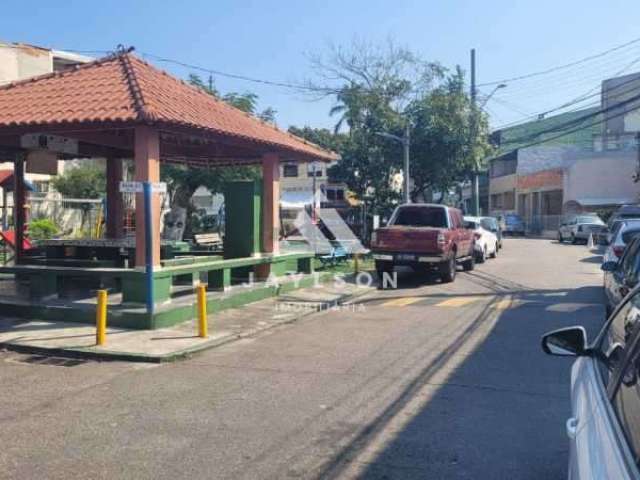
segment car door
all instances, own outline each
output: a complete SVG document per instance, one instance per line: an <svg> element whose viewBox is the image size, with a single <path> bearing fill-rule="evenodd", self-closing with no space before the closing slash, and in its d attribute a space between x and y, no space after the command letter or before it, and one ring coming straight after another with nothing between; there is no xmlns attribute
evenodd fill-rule
<svg viewBox="0 0 640 480"><path fill-rule="evenodd" d="M567 420L566 428L570 441L569 479L625 479L638 478L638 469L634 458L639 458L630 452L630 444L622 427L626 419L621 420L620 414L625 412L615 408L616 397L623 373L637 349L640 330L640 295L636 294L626 301L609 320L598 336L592 347L594 354L578 358L572 369L572 417ZM635 425L640 429L640 416L634 419Z"/></svg>
<svg viewBox="0 0 640 480"><path fill-rule="evenodd" d="M608 295L612 300L612 305L617 305L629 292L634 285L635 280L637 277L638 264L640 249L640 242L634 240L625 251L619 263L619 267L612 273Z"/></svg>

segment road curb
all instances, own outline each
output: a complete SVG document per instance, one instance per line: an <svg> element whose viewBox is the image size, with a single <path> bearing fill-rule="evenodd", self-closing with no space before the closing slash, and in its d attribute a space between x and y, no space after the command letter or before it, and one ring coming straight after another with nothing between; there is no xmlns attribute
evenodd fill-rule
<svg viewBox="0 0 640 480"><path fill-rule="evenodd" d="M91 360L136 362L143 363L168 363L189 358L201 352L246 338L252 337L269 330L299 321L308 316L326 310L353 300L373 291L368 288L342 295L333 300L317 302L315 308L305 309L295 316L284 320L278 321L266 326L254 328L238 334L230 334L192 347L161 355L155 355L132 352L123 352L85 348L40 347L13 342L0 342L0 349L19 353L55 357Z"/></svg>

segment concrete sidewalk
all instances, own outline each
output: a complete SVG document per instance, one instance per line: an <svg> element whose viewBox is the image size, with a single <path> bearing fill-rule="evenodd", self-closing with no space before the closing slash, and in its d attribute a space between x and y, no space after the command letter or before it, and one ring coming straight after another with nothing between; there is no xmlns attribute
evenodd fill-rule
<svg viewBox="0 0 640 480"><path fill-rule="evenodd" d="M95 346L95 326L68 322L27 321L11 318L0 318L0 349L43 355L158 363L176 360L203 350L257 334L262 331L295 321L318 311L336 307L374 290L370 287L359 287L348 282L338 288L332 284L323 284L316 287L297 290L288 294L220 312L208 317L209 337L205 339L197 337L197 320L185 322L170 328L151 330L131 330L108 327L107 344L101 347Z"/></svg>

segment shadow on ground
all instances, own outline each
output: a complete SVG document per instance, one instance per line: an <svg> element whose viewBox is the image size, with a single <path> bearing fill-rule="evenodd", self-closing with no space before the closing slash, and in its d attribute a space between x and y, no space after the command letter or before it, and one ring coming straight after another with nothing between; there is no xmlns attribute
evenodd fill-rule
<svg viewBox="0 0 640 480"><path fill-rule="evenodd" d="M493 290L496 295L469 325L450 341L449 345L406 386L399 396L318 472L318 478L338 478L356 464L361 466L359 478L378 479L470 478L519 479L566 478L568 444L563 427L570 412L569 387L571 360L547 356L540 350L540 336L548 330L576 324L585 325L592 339L603 323L602 288L588 286L570 290L533 290L489 274L474 272L474 281L483 284L495 283ZM516 299L515 307L502 311L482 344L469 354L467 344L473 334L495 319L495 302L502 300L504 294ZM405 416L409 419L372 458L359 456L393 420ZM434 377L452 358L466 356L443 384L431 383ZM407 411L407 404L426 392L432 392L432 396L417 410Z"/></svg>

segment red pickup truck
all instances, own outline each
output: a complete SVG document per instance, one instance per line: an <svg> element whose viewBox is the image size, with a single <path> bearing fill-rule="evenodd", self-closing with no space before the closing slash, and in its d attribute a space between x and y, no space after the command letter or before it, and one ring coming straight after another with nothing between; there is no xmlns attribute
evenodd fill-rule
<svg viewBox="0 0 640 480"><path fill-rule="evenodd" d="M436 268L443 282L454 282L457 264L461 264L466 271L473 270L475 266L474 249L475 238L472 231L465 228L462 214L460 210L437 204L405 204L396 208L387 226L374 231L372 235L371 248L375 261L378 277L382 278L383 272L392 272L396 265L410 266L417 271L423 271L429 268Z"/></svg>

